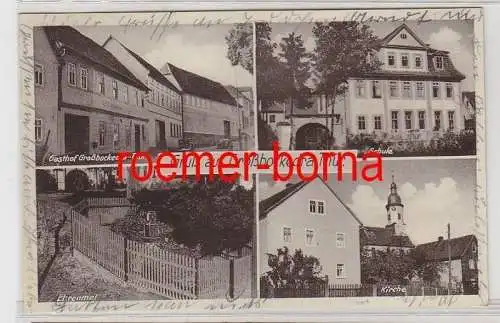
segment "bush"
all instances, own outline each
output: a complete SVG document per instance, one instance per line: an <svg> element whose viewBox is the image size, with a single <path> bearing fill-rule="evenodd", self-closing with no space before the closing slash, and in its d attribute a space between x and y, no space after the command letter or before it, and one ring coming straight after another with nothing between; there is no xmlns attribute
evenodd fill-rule
<svg viewBox="0 0 500 323"><path fill-rule="evenodd" d="M89 189L89 179L86 173L80 170L76 169L71 171L66 175L65 181L66 183L66 190L71 192L74 193L79 193L81 192Z"/></svg>
<svg viewBox="0 0 500 323"><path fill-rule="evenodd" d="M41 193L52 192L57 190L57 183L55 177L46 170L42 170L38 169L37 171L36 169L36 187L37 193Z"/></svg>

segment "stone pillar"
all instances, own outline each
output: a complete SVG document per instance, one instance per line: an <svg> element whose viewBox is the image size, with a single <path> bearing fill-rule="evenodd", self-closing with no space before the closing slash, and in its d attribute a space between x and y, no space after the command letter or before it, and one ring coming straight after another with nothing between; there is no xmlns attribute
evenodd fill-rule
<svg viewBox="0 0 500 323"><path fill-rule="evenodd" d="M277 124L277 133L280 149L281 150L288 150L290 141L291 133L291 127L290 123L286 122L281 122Z"/></svg>

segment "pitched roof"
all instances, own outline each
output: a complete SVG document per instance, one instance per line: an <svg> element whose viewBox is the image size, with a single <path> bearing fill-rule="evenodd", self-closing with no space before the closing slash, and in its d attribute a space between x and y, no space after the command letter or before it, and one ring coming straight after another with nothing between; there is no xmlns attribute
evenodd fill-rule
<svg viewBox="0 0 500 323"><path fill-rule="evenodd" d="M180 68L170 63L166 63L166 66L171 72L181 87L184 92L200 97L211 100L235 106L237 106L237 102L222 84L188 71Z"/></svg>
<svg viewBox="0 0 500 323"><path fill-rule="evenodd" d="M462 97L467 99L475 110L475 92L473 91L465 91L463 92L462 93Z"/></svg>
<svg viewBox="0 0 500 323"><path fill-rule="evenodd" d="M175 85L174 85L156 68L144 59L139 55L133 51L117 40L120 45L142 65L148 70L149 74L149 76L159 83L164 85L173 90L176 92L180 92Z"/></svg>
<svg viewBox="0 0 500 323"><path fill-rule="evenodd" d="M229 86L225 86L226 89L235 99L239 97L242 97L248 101L251 101L251 98L249 98L247 93L239 88L237 88L231 85L227 85Z"/></svg>
<svg viewBox="0 0 500 323"><path fill-rule="evenodd" d="M396 36L404 29L423 47L428 48L428 45L419 38L407 25L403 23L391 32L381 39L380 44L381 46L385 46Z"/></svg>
<svg viewBox="0 0 500 323"><path fill-rule="evenodd" d="M79 56L97 65L111 75L123 82L144 90L149 89L139 80L115 57L111 53L91 39L85 36L75 29L69 26L46 26L42 27L46 34L50 44L56 54L63 48L66 52L70 51L72 55Z"/></svg>
<svg viewBox="0 0 500 323"><path fill-rule="evenodd" d="M411 240L408 236L398 236L394 235L394 225L390 225L385 227L363 227L360 231L360 241L363 246L384 246L391 247L410 248L415 247Z"/></svg>
<svg viewBox="0 0 500 323"><path fill-rule="evenodd" d="M324 180L319 177L309 182L301 181L293 184L289 183L285 189L271 196L264 200L259 203L259 214L260 219L265 218L270 211L287 200L290 197L308 184L318 181L324 184L327 188L335 197L348 212L348 213L352 215L357 222L362 226L362 223L349 206L343 202L337 194Z"/></svg>
<svg viewBox="0 0 500 323"><path fill-rule="evenodd" d="M419 245L416 247L416 251L423 254L425 260L430 261L441 261L448 260L448 240L444 239L443 240L431 242ZM449 242L451 245L451 260L463 258L463 256L473 244L477 241L475 235L467 235L461 237L450 239Z"/></svg>

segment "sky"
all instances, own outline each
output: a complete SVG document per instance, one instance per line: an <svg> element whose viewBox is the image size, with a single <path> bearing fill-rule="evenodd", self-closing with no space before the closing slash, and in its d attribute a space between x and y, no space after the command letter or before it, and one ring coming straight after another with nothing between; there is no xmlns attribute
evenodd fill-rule
<svg viewBox="0 0 500 323"><path fill-rule="evenodd" d="M239 66L232 66L226 56L227 52L227 46L225 42L225 37L233 26L229 25L215 25L208 27L204 27L189 25L183 25L173 28L168 28L163 34L149 26L132 27L116 26L87 26L75 27L83 34L101 45L105 42L109 35L112 35L130 49L141 56L154 66L160 69L167 61L179 67L197 74L219 82L224 85L243 86L253 86L253 79L252 75Z"/></svg>
<svg viewBox="0 0 500 323"><path fill-rule="evenodd" d="M349 206L363 223L368 226L385 226L387 219L385 208L393 174L404 206L404 215L408 234L414 243L418 244L436 240L440 236L447 237L447 222L451 225L451 238L474 233L475 208L474 203L474 191L476 180L475 159L419 159L413 160L384 161L383 168L385 173L383 175L384 181L374 183L352 182L349 176L342 182L338 182L333 175L328 181L328 185L337 192L338 196ZM263 200L285 188L286 183L273 181L271 175L259 175L259 200ZM297 182L299 178L295 178L289 182Z"/></svg>
<svg viewBox="0 0 500 323"><path fill-rule="evenodd" d="M410 29L414 31L418 37L435 49L449 51L452 61L456 68L466 76L466 79L462 81L465 91L474 91L473 68L473 23L468 21L432 21L418 24L410 21L406 23ZM306 49L310 50L314 50L314 39L312 36L312 24L303 23L301 24L272 24L272 39L279 43L280 40L291 32L302 33ZM377 37L383 38L400 25L400 23L385 22L369 24Z"/></svg>

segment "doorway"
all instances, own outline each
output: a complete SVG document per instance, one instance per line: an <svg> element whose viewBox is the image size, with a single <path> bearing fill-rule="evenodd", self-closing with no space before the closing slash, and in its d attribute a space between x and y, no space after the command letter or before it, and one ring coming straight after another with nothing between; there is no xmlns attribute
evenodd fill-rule
<svg viewBox="0 0 500 323"><path fill-rule="evenodd" d="M89 153L89 116L84 116L69 114L65 114L65 153Z"/></svg>

